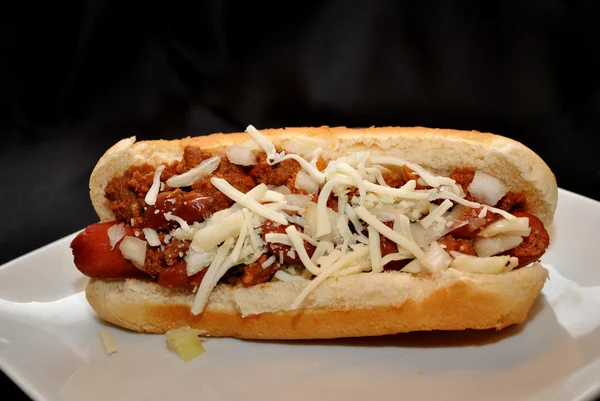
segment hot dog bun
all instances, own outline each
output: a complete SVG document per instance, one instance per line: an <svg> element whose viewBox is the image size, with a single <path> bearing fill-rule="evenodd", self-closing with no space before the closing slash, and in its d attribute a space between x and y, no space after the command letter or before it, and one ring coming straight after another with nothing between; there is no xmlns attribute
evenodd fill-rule
<svg viewBox="0 0 600 401"><path fill-rule="evenodd" d="M419 278L403 273L362 274L328 279L310 294L302 308L291 312L288 308L305 283L273 282L248 288L235 288L221 284L215 289L204 312L195 317L189 310L194 294L162 288L151 281L132 279L91 279L86 291L88 302L101 317L120 326L137 331L160 333L172 328L188 325L205 330L207 335L271 339L301 339L383 335L418 330L451 330L501 328L523 321L547 278L547 272L539 263L507 273L495 275L463 273L450 268L439 278ZM351 151L364 150L390 153L419 164L436 174L448 175L454 168L468 166L500 177L510 190L522 191L527 197L528 212L538 216L547 227L552 222L558 196L555 178L550 169L539 156L519 142L493 134L439 129L390 127L358 129L321 127L276 129L260 131L277 147L307 158L315 147L324 148L323 157L330 160ZM157 165L181 159L185 145L194 145L222 154L229 145L242 144L258 149L257 145L244 133L214 135L170 141L151 141L135 142L135 138L124 139L109 149L99 161L90 178L90 194L93 205L101 221L111 221L115 218L104 195L104 188L109 181L132 165L146 163Z"/></svg>
<svg viewBox="0 0 600 401"><path fill-rule="evenodd" d="M354 275L327 280L308 297L304 308L298 311L287 311L289 306L302 289L302 284L278 282L265 284L254 287L233 289L229 286L219 285L211 295L204 313L194 316L189 311L194 296L188 292L169 290L147 281L133 279L121 280L92 279L85 293L90 304L101 317L119 326L141 332L162 333L170 329L188 325L206 331L207 335L255 339L305 339L374 336L421 330L501 329L512 324L523 322L547 278L547 271L539 263L509 273L498 275L470 274L448 269L440 279L422 279L400 272Z"/></svg>

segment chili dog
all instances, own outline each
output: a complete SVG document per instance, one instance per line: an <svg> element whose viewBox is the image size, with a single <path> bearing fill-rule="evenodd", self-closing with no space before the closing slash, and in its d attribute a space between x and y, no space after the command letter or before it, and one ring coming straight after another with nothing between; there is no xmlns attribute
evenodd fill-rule
<svg viewBox="0 0 600 401"><path fill-rule="evenodd" d="M102 318L131 330L162 333L182 325L205 330L208 335L247 338L294 339L369 336L420 330L498 329L523 321L547 278L547 271L538 263L551 243L547 228L552 221L557 201L556 181L550 169L534 152L518 142L492 134L421 128L294 128L258 131L250 125L245 133L221 134L171 141L141 141L129 137L112 146L99 161L90 178L90 197L101 222L88 227L71 242L75 266L91 279L85 293L90 304Z"/></svg>

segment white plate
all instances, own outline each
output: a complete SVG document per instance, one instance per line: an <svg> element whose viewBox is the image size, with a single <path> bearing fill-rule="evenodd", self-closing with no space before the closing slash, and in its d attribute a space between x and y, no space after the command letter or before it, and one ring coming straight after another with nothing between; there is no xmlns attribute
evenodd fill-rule
<svg viewBox="0 0 600 401"><path fill-rule="evenodd" d="M68 245L72 235L0 267L0 366L29 396L39 400L163 400L178 399L223 400L395 400L399 399L422 400L563 400L588 399L600 393L600 203L561 189L555 224L550 228L552 244L544 259L551 276L525 324L500 331L414 333L376 338L307 342L259 342L228 339L207 339L204 344L207 352L187 364L166 350L164 336L134 334L105 324L98 319L85 301L82 291L87 281L74 267ZM107 327L119 346L118 353L106 356L98 333Z"/></svg>

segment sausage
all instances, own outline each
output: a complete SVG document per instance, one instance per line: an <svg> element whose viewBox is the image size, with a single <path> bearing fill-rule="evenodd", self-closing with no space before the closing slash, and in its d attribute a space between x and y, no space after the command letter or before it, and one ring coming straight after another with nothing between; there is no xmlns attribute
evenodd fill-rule
<svg viewBox="0 0 600 401"><path fill-rule="evenodd" d="M163 287L168 288L172 288L191 289L197 286L199 286L208 269L206 268L191 276L187 276L186 264L184 261L180 261L164 269L158 274L158 284Z"/></svg>
<svg viewBox="0 0 600 401"><path fill-rule="evenodd" d="M456 238L451 235L447 235L439 239L439 243L444 247L445 251L449 253L452 251L458 252L469 255L478 256L473 246L473 243L471 239Z"/></svg>
<svg viewBox="0 0 600 401"><path fill-rule="evenodd" d="M280 264L276 261L265 267L261 266L270 258L266 254L262 254L258 260L245 267L241 278L241 282L244 287L248 287L268 282L272 277L280 268Z"/></svg>
<svg viewBox="0 0 600 401"><path fill-rule="evenodd" d="M523 241L516 247L504 253L519 258L519 263L517 268L525 266L540 259L548 247L550 241L548 233L540 219L533 215L525 212L514 212L513 215L517 217L525 217L529 219L529 224L531 231L529 236L523 238Z"/></svg>
<svg viewBox="0 0 600 401"><path fill-rule="evenodd" d="M266 234L273 233L285 234L285 229L291 225L280 225L271 221L266 221L262 227L262 237L270 253L274 254L279 261L280 252L282 252L284 261L289 264L302 264L299 256L297 252L295 252L294 258L287 254L292 248L288 245L272 242L266 242ZM314 246L306 241L304 241L304 246L310 258L316 250Z"/></svg>
<svg viewBox="0 0 600 401"><path fill-rule="evenodd" d="M113 250L111 249L107 232L108 229L118 223L115 222L109 222L107 223L99 223L88 226L86 229L74 238L70 245L74 258L74 262L79 271L88 277L97 278L117 278L138 276L143 275L143 272L135 267L131 262L123 257L119 248L120 241ZM133 230L130 226L125 226L126 235L133 236Z"/></svg>

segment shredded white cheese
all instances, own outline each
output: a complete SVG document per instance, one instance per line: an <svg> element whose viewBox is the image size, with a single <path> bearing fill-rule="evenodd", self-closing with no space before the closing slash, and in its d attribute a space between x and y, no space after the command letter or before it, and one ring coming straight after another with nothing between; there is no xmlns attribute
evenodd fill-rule
<svg viewBox="0 0 600 401"><path fill-rule="evenodd" d="M383 267L381 251L380 239L379 232L375 229L369 225L368 230L369 248L369 252L371 260L371 270L375 273L379 273L383 271Z"/></svg>
<svg viewBox="0 0 600 401"><path fill-rule="evenodd" d="M359 260L367 255L369 251L368 247L363 247L358 250L347 254L346 256L342 257L316 277L306 286L294 301L291 306L291 310L296 310L308 295L321 283L337 271L347 266L357 260Z"/></svg>
<svg viewBox="0 0 600 401"><path fill-rule="evenodd" d="M218 250L216 255L209 267L201 283L197 292L191 308L191 313L196 315L202 312L208 300L210 294L226 270L221 273L222 267L229 265L225 263L228 255L235 242L234 238L229 238Z"/></svg>
<svg viewBox="0 0 600 401"><path fill-rule="evenodd" d="M290 159L297 161L306 173L314 180L318 183L321 184L325 182L325 175L321 172L315 166L311 164L301 157L297 155L293 154L289 154L281 157L280 162L285 160Z"/></svg>
<svg viewBox="0 0 600 401"><path fill-rule="evenodd" d="M264 263L262 263L261 267L264 269L271 266L274 262L275 264L276 259L274 255L273 255L267 259Z"/></svg>
<svg viewBox="0 0 600 401"><path fill-rule="evenodd" d="M285 229L294 248L305 268L309 270L312 274L317 275L319 274L320 270L311 260L306 251L303 240L300 236L295 226L291 225Z"/></svg>
<svg viewBox="0 0 600 401"><path fill-rule="evenodd" d="M173 213L168 212L163 214L165 215L164 216L167 221L173 221L177 222L184 231L188 231L191 229L190 228L187 222L180 217L172 214Z"/></svg>
<svg viewBox="0 0 600 401"><path fill-rule="evenodd" d="M153 183L145 197L145 203L152 206L155 205L160 188L160 178L162 173L166 167L165 165L161 165L156 169L153 180Z"/></svg>
<svg viewBox="0 0 600 401"><path fill-rule="evenodd" d="M434 221L441 217L448 210L452 207L453 203L450 200L446 199L444 201L425 217L419 221L425 229L429 228Z"/></svg>
<svg viewBox="0 0 600 401"><path fill-rule="evenodd" d="M291 246L292 244L291 240L287 234L279 233L269 233L265 235L265 241L268 243L279 243L285 245Z"/></svg>
<svg viewBox="0 0 600 401"><path fill-rule="evenodd" d="M392 196L392 197L408 199L425 199L429 198L429 191L421 190L414 190L414 181L410 181L400 188L394 188L380 185L368 182L364 183L367 190L383 195Z"/></svg>
<svg viewBox="0 0 600 401"><path fill-rule="evenodd" d="M202 178L214 172L218 167L220 163L220 156L215 156L201 162L199 165L180 175L173 176L166 181L167 185L174 188L190 186Z"/></svg>
<svg viewBox="0 0 600 401"><path fill-rule="evenodd" d="M252 125L249 125L246 129L246 131L252 138L265 152L268 158L272 160L276 155L276 150L273 144L262 134Z"/></svg>
<svg viewBox="0 0 600 401"><path fill-rule="evenodd" d="M371 157L371 161L376 164L391 165L401 167L405 165L422 178L429 186L436 188L443 185L454 186L456 185L455 181L447 177L435 176L427 171L418 164L403 160L397 157L382 155L376 155Z"/></svg>
<svg viewBox="0 0 600 401"><path fill-rule="evenodd" d="M355 184L359 191L359 204L364 205L367 190L365 182L361 176L358 171L357 171L349 165L345 163L340 163L336 166L336 170L339 170L347 174L350 178L354 180Z"/></svg>
<svg viewBox="0 0 600 401"><path fill-rule="evenodd" d="M416 257L421 259L425 254L415 242L396 232L387 226L370 213L367 210L364 206L359 206L354 209L357 216L359 217L381 234L395 242L400 246L412 253Z"/></svg>
<svg viewBox="0 0 600 401"><path fill-rule="evenodd" d="M252 219L252 215L251 217L250 212L247 208L243 208L243 214L245 219L245 223L247 227L247 232L250 238L251 244L254 249L257 250L263 246L263 242L262 240L253 226Z"/></svg>
<svg viewBox="0 0 600 401"><path fill-rule="evenodd" d="M231 257L233 261L238 261L240 258L241 251L248 233L248 225L246 224L242 224L240 229L240 233L237 240L235 245L231 253Z"/></svg>
<svg viewBox="0 0 600 401"><path fill-rule="evenodd" d="M316 237L318 238L328 234L331 232L331 227L328 216L327 200L328 200L333 188L333 186L337 184L337 180L333 180L326 183L323 187L319 196L317 206L317 217L316 226L317 224Z"/></svg>
<svg viewBox="0 0 600 401"><path fill-rule="evenodd" d="M286 224L287 222L285 216L266 207L250 197L244 194L236 189L224 179L215 177L211 177L211 182L215 187L231 199L247 208L253 212L267 219L272 220L280 224Z"/></svg>

